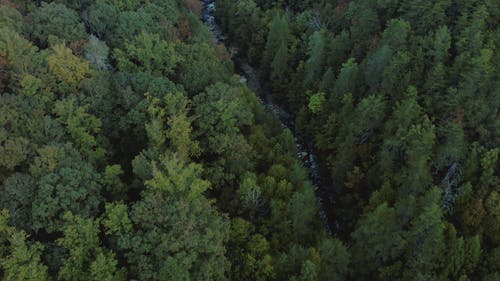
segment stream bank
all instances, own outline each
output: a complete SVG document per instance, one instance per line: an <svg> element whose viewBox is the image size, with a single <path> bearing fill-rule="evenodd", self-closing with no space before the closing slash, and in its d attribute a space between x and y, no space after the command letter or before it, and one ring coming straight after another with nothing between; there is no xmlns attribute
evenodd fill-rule
<svg viewBox="0 0 500 281"><path fill-rule="evenodd" d="M257 94L261 103L279 119L283 127L289 129L293 134L297 150L297 156L309 172L309 177L315 189L320 218L329 234L333 235L333 229L339 229L339 224L328 217L326 205L333 201L328 191L329 190L320 174L312 142L305 140L296 129L295 120L295 116L285 110L276 103L274 101L272 94L261 82L259 76L259 72L251 66L243 59L238 57L233 59L236 69L236 73L241 76L248 87ZM202 0L203 7L202 12L203 21L212 33L214 38L215 43L224 43L226 38L221 28L217 23L215 16L216 5L215 0Z"/></svg>

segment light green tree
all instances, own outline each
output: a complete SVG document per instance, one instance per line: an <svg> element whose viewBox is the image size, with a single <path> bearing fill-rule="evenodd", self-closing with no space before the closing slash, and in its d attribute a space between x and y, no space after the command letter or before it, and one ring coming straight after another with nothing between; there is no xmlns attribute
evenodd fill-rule
<svg viewBox="0 0 500 281"><path fill-rule="evenodd" d="M46 266L42 263L41 255L42 255L43 248L42 244L38 242L32 243L28 242L28 237L24 231L20 231L8 225L9 221L9 212L5 209L0 212L0 240L1 244L0 249L0 269L2 272L2 280L9 281L19 281L23 280L30 281L47 281L51 280Z"/></svg>
<svg viewBox="0 0 500 281"><path fill-rule="evenodd" d="M125 269L119 269L117 260L114 253L102 247L100 239L100 221L91 218L85 219L67 212L64 216L65 223L62 229L63 236L57 240L57 244L68 250L68 254L63 264L58 273L58 279L71 281L88 280L96 281L101 280L111 281L118 280L125 280L126 274Z"/></svg>

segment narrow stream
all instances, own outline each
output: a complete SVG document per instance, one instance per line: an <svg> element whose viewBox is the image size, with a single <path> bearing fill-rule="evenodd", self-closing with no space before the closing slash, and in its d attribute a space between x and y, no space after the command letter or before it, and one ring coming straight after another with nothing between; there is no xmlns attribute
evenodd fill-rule
<svg viewBox="0 0 500 281"><path fill-rule="evenodd" d="M258 72L241 58L236 58L234 61L238 74L243 78L242 81L252 90L257 94L262 104L276 115L281 122L284 128L288 128L293 133L298 152L297 155L304 165L309 171L309 177L315 188L315 192L319 209L319 215L328 233L332 235L332 227L338 229L339 225L328 218L325 204L331 201L325 182L320 175L312 143L304 139L296 129L295 122L295 116L289 113L277 104L273 102L273 97L271 93L261 85L259 78ZM215 13L216 5L215 0L202 0L203 6L203 19L208 28L212 32L216 43L224 42L226 39L222 30L218 25L215 18Z"/></svg>

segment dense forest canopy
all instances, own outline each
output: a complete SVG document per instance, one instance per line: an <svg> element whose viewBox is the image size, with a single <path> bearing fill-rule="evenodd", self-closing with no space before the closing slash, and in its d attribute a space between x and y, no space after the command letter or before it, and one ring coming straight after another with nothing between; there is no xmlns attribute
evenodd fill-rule
<svg viewBox="0 0 500 281"><path fill-rule="evenodd" d="M281 280L304 281L343 280L500 280L500 2L493 0L339 0L305 1L215 0L216 18L228 40L217 42L201 18L209 1L187 0L0 0L0 277L4 280L204 280ZM323 184L315 187L297 149L297 135L315 152ZM268 95L294 117L294 128L289 130L257 96ZM243 63L256 69L264 90L255 94L236 73ZM326 194L319 205L317 187ZM320 217L325 212L328 226Z"/></svg>

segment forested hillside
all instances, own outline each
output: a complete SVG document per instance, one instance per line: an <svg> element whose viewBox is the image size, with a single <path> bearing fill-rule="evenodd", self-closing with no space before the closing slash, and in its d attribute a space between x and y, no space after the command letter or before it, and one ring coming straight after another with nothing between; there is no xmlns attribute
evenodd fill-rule
<svg viewBox="0 0 500 281"><path fill-rule="evenodd" d="M52 1L48 2L3 0L0 7L0 181L1 185L0 202L0 275L6 280L247 280L297 279L302 271L320 273L322 279L340 278L346 274L349 255L341 242L327 235L317 215L316 199L306 171L297 158L293 137L233 73L233 65L226 49L213 43L212 35L200 20L201 2L165 0L137 1L104 0L98 1Z"/></svg>
<svg viewBox="0 0 500 281"><path fill-rule="evenodd" d="M216 41L201 19L209 1L187 0L0 0L0 280L110 280L173 280L177 281L270 280L312 281L335 280L500 280L500 74L500 3L495 0L428 1L420 0L296 1L216 0L216 18L227 38L225 45ZM294 131L286 128L273 111L269 109L235 72L243 61L257 69L266 93L295 117ZM314 149L325 186L315 187L298 151L296 133ZM322 222L315 188L323 189L329 227Z"/></svg>
<svg viewBox="0 0 500 281"><path fill-rule="evenodd" d="M259 69L273 96L295 116L298 129L314 146L332 198L329 207L329 218L339 225L335 234L348 246L350 257L349 280L500 280L500 166L499 162L500 140L500 2L495 0L378 0L273 1L245 0L237 1L219 0L217 12L220 23L241 57Z"/></svg>

